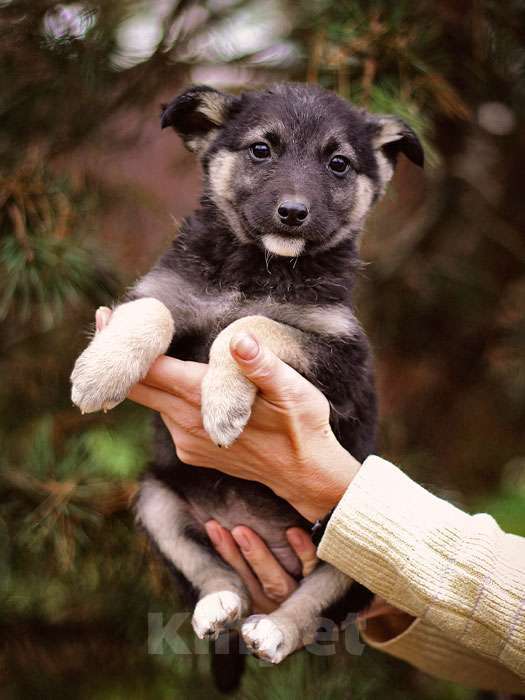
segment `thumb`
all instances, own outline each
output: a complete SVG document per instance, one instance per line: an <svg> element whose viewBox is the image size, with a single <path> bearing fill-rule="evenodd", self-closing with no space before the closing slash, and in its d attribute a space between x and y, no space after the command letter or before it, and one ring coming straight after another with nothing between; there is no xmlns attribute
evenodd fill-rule
<svg viewBox="0 0 525 700"><path fill-rule="evenodd" d="M230 342L230 351L243 375L252 381L261 391L268 400L276 403L304 399L304 395L311 393L313 386L291 367L278 358L270 349L262 345L258 341L251 333L239 332L233 336Z"/></svg>

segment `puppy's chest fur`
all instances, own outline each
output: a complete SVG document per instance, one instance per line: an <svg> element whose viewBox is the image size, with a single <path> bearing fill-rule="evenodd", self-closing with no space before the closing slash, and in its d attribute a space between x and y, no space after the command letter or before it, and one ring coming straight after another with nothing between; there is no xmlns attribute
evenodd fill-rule
<svg viewBox="0 0 525 700"><path fill-rule="evenodd" d="M186 325L180 329L180 334L170 349L170 354L181 358L207 362L209 348L214 339L222 330L235 321L246 316L262 316L296 328L311 336L311 342L315 344L315 336L327 338L351 336L357 327L356 321L350 309L341 304L331 305L298 304L287 301L280 301L270 295L264 298L247 297L239 292L218 292L192 301L192 308L187 308L189 318Z"/></svg>
<svg viewBox="0 0 525 700"><path fill-rule="evenodd" d="M258 289L246 288L241 283L227 287L207 283L201 279L190 280L187 274L165 267L153 271L140 281L133 292L137 296L152 296L161 300L176 315L177 323L175 339L168 354L184 359L207 362L209 347L220 331L239 318L255 315L260 315L296 328L311 335L314 343L316 337L327 339L341 339L350 338L358 331L359 327L350 305L341 299L323 299L322 291L316 291L317 280L312 280L308 290L310 299L317 299L316 303L305 299L304 286L300 291L295 290L292 282L280 280L272 285L260 285Z"/></svg>
<svg viewBox="0 0 525 700"><path fill-rule="evenodd" d="M190 280L187 271L164 267L155 270L140 281L135 290L136 295L159 297L169 308L176 309L177 325L175 336L167 354L180 359L207 362L211 345L219 333L235 320L247 316L260 315L296 328L304 332L310 346L310 354L314 359L310 379L316 381L315 344L351 338L359 327L350 307L340 300L336 302L320 299L318 303L304 300L302 289L297 295L290 280L275 278L269 283L248 289L241 284L225 288L216 284L202 284L202 277ZM291 526L309 527L308 523L284 501L260 484L230 477L218 471L187 466L177 458L169 435L159 420L157 428L154 475L186 500L191 513L202 532L205 521L213 518L229 529L240 524L247 525L260 534L278 559L292 575L300 576L300 563L288 544L285 532ZM319 298L319 291L315 291L316 279L309 286L309 298Z"/></svg>

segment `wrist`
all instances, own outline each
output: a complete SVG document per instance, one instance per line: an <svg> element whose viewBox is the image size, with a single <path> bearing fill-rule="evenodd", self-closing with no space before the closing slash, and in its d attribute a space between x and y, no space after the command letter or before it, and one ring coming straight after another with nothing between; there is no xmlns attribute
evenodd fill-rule
<svg viewBox="0 0 525 700"><path fill-rule="evenodd" d="M325 444L322 450L315 449L298 476L294 489L294 493L287 499L293 507L311 522L321 519L338 504L362 465L346 450L345 450L331 433L330 444Z"/></svg>
<svg viewBox="0 0 525 700"><path fill-rule="evenodd" d="M319 480L319 489L314 489L309 500L314 521L323 517L338 504L356 475L361 465L357 460L336 441L334 436L336 448L325 458L320 466L322 470Z"/></svg>

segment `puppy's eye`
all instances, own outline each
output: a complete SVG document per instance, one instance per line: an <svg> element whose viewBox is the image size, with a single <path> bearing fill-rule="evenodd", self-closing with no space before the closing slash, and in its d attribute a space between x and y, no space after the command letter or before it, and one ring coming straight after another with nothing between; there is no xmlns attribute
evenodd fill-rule
<svg viewBox="0 0 525 700"><path fill-rule="evenodd" d="M270 148L267 144L262 142L252 144L249 148L250 152L255 159L260 160L270 158L271 154Z"/></svg>
<svg viewBox="0 0 525 700"><path fill-rule="evenodd" d="M340 155L336 155L329 162L328 166L333 173L337 175L344 175L348 170L350 166L350 161L345 157Z"/></svg>

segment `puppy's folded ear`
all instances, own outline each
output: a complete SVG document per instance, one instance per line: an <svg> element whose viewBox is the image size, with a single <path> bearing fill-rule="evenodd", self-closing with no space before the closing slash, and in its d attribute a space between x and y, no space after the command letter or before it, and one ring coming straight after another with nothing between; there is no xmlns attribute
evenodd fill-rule
<svg viewBox="0 0 525 700"><path fill-rule="evenodd" d="M203 153L232 111L239 98L222 93L207 86L193 86L166 105L162 105L161 120L161 128L172 127L182 138L188 149L199 154Z"/></svg>
<svg viewBox="0 0 525 700"><path fill-rule="evenodd" d="M418 166L423 167L424 163L424 152L420 141L415 132L404 121L397 117L393 116L384 116L378 115L373 118L371 125L372 133L372 143L376 149L380 149L387 158L391 165L395 166L398 154L402 153L409 159Z"/></svg>

